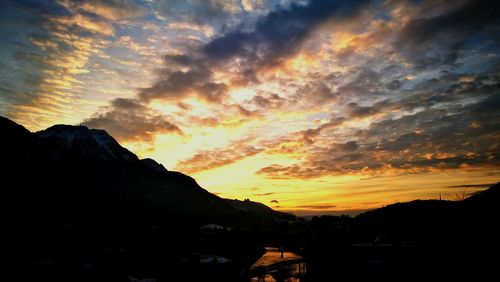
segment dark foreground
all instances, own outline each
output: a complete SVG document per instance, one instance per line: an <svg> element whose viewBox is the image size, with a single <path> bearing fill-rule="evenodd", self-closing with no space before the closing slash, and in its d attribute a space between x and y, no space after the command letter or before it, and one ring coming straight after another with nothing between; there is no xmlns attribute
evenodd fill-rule
<svg viewBox="0 0 500 282"><path fill-rule="evenodd" d="M484 192L460 202L436 201L418 201L395 205L363 214L355 218L326 216L314 217L310 222L300 219L278 222L274 225L232 228L216 225L199 226L169 218L169 226L155 226L132 223L129 228L111 223L101 225L60 223L38 225L34 222L19 224L16 228L17 238L11 238L7 248L15 246L10 258L15 264L12 270L19 280L28 281L48 280L55 281L249 281L251 277L250 268L265 252L263 246L271 245L284 247L286 251L293 251L303 257L308 271L301 274L300 281L352 281L363 279L415 281L429 279L471 279L478 281L497 275L499 242L497 203L493 201L498 195L500 188L498 184ZM292 277L286 275L287 269L278 269L272 272L281 271L280 277L285 281Z"/></svg>

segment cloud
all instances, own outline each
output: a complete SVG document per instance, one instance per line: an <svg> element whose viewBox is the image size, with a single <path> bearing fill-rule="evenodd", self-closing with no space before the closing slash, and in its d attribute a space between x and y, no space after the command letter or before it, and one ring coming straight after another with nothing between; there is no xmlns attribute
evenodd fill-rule
<svg viewBox="0 0 500 282"><path fill-rule="evenodd" d="M112 25L100 19L95 19L73 7L66 2L28 1L21 1L17 3L12 2L2 7L2 17L7 25L0 27L3 36L5 32L6 40L3 45L7 51L0 56L0 61L9 71L1 74L1 83L5 89L2 94L2 102L8 104L8 116L32 129L36 130L52 124L56 121L62 123L76 123L74 116L87 116L90 102L84 100L80 91L85 86L81 77L90 72L87 64L92 56L108 45L107 36L115 33Z"/></svg>
<svg viewBox="0 0 500 282"><path fill-rule="evenodd" d="M321 81L315 81L305 85L297 90L293 98L303 105L304 107L309 109L313 108L324 107L336 101L336 93L333 92L328 85Z"/></svg>
<svg viewBox="0 0 500 282"><path fill-rule="evenodd" d="M355 141L349 141L345 143L336 143L332 144L331 149L334 151L348 152L352 152L356 151L359 147L358 143Z"/></svg>
<svg viewBox="0 0 500 282"><path fill-rule="evenodd" d="M478 82L468 87L468 91L460 93L468 99L468 104L456 103L465 98L452 94L453 99L435 99L442 92L428 89L429 85L424 81L426 92L419 91L397 102L376 103L367 109L345 112L352 118L373 114L388 109L403 109L408 112L396 118L390 116L371 122L368 128L358 131L354 137L358 140L351 140L343 143L335 142L325 145L328 136L338 130L338 126L332 126L328 123L303 133L316 141L310 145L320 142L321 146L315 144L307 151L305 161L289 166L274 164L261 169L256 173L272 178L312 178L328 175L397 173L415 173L453 169L470 169L482 167L498 167L500 156L497 151L498 146L496 140L500 135L499 115L495 109L500 105L493 76L488 76L491 80L487 84ZM475 93L474 100L470 100L470 93ZM432 87L442 88L440 84L432 84ZM453 84L455 80L450 80L447 85ZM420 100L428 103L414 103Z"/></svg>
<svg viewBox="0 0 500 282"><path fill-rule="evenodd" d="M146 105L156 100L169 101L181 103L186 98L194 97L206 103L221 105L238 110L238 115L247 119L263 117L259 107L255 110L239 104L227 105L229 87L233 85L253 83L258 83L257 69L278 64L284 58L294 55L302 43L310 34L320 24L333 18L338 21L347 20L356 15L367 5L368 1L358 1L354 3L347 1L335 1L319 0L304 4L293 3L285 7L279 6L266 15L258 17L255 24L236 30L226 31L220 36L199 47L189 48L182 54L169 54L164 56L164 66L156 71L158 78L153 85L141 88L136 98L142 104ZM220 17L241 13L241 6L229 5L227 1L196 1L188 2L171 0L158 2L157 12L168 19L167 27L179 28L208 33L205 27ZM332 90L325 83L317 82L306 86L302 90L307 97L302 99L318 105L325 105L335 100ZM278 109L284 105L284 99L275 94L254 96L251 101L256 106ZM216 120L199 117L192 117L193 121L216 126ZM115 1L104 4L117 9L131 6L132 1L118 5ZM230 59L239 58L244 60L235 67L231 67ZM111 115L114 119L127 116L115 114L122 111L118 110ZM223 79L220 75L221 72L227 74ZM105 117L106 113L100 113L101 118ZM112 17L106 13L107 18Z"/></svg>
<svg viewBox="0 0 500 282"><path fill-rule="evenodd" d="M308 144L313 144L316 137L320 135L322 131L329 129L333 129L338 127L342 125L346 120L344 117L332 117L329 121L323 124L316 128L312 129L308 129L302 132L303 138L304 141Z"/></svg>
<svg viewBox="0 0 500 282"><path fill-rule="evenodd" d="M346 107L346 112L349 117L357 118L361 118L373 115L379 112L376 108L377 107L367 106L361 106L356 103L349 103Z"/></svg>
<svg viewBox="0 0 500 282"><path fill-rule="evenodd" d="M311 33L314 29L327 20L333 19L340 21L351 18L356 15L367 5L369 1L339 1L318 0L303 4L292 3L289 7L278 7L265 16L258 19L253 30L249 31L238 30L229 32L220 37L216 38L203 47L204 54L213 61L225 61L238 57L257 68L264 67L272 67L280 64L283 59L297 53L302 43Z"/></svg>
<svg viewBox="0 0 500 282"><path fill-rule="evenodd" d="M167 24L166 28L170 30L191 31L191 32L200 33L207 37L210 37L214 35L214 29L212 26L204 24L200 24L188 22L173 22L168 24Z"/></svg>
<svg viewBox="0 0 500 282"><path fill-rule="evenodd" d="M275 93L272 93L268 95L262 94L256 95L251 99L251 103L255 105L260 109L277 109L281 108L284 104L285 103L285 99Z"/></svg>
<svg viewBox="0 0 500 282"><path fill-rule="evenodd" d="M280 202L277 200L271 200L270 203L274 203L277 204Z"/></svg>
<svg viewBox="0 0 500 282"><path fill-rule="evenodd" d="M278 143L269 142L259 147L237 141L232 147L199 152L192 157L178 164L178 169L191 173L223 166L264 151L271 153L301 152L303 162L291 166L275 164L262 168L258 173L265 176L306 178L351 173L376 173L382 171L418 171L436 169L459 168L469 165L493 165L498 156L491 148L498 125L495 121L496 100L492 98L497 88L497 79L494 71L485 66L485 72L472 75L464 70L450 70L458 55L452 60L445 59L445 53L463 51L467 46L462 43L441 43L442 39L472 38L472 34L456 32L457 27L476 27L487 32L495 29L496 21L488 14L482 20L464 9L483 9L489 5L469 0L466 4L437 10L428 3L412 6L407 19L399 18L396 11L388 11L387 19L382 20L364 8L371 7L369 1L348 2L319 0L300 4L294 2L287 7L278 7L249 25L244 24L221 30L222 34L203 45L187 47L184 54L169 54L164 57L164 66L157 71L158 78L153 85L141 89L136 99L143 105L158 100L177 103L186 113L195 109L184 102L185 98L194 98L211 107L211 113L190 115L186 119L193 124L214 127L225 124L224 120L229 113L247 120L263 119L275 112L295 110L323 112L315 126L303 126L298 131L290 132L292 141L300 144L293 147L271 148ZM321 56L329 52L331 61L342 67L330 73L315 71L299 77L268 77L265 72L304 51L306 41L314 37L324 23L331 22L330 28L344 27L358 16L372 25L357 27L343 48L319 52ZM201 4L196 1L188 5L210 5L208 14L197 14L196 8L191 16L182 12L166 25L173 29L208 34L214 15L227 15L241 12L212 1ZM235 86L251 87L265 85L266 79L280 84L280 90L258 90L241 102L235 104L230 90ZM173 11L187 9L175 1L167 1ZM442 50L423 51L422 46L443 46ZM424 66L429 60L438 63L434 71ZM463 19L465 24L455 24L456 19ZM373 49L367 47L379 42Z"/></svg>
<svg viewBox="0 0 500 282"><path fill-rule="evenodd" d="M103 113L98 113L81 123L91 128L104 129L121 141L140 141L151 142L157 134L176 134L183 135L181 129L169 121L168 118L158 113L137 101L132 99L117 98L111 102L110 107L104 109Z"/></svg>
<svg viewBox="0 0 500 282"><path fill-rule="evenodd" d="M11 3L13 7L24 6L18 18L13 8L2 12L12 28L5 38L21 31L15 26L27 26L24 39L5 40L10 49L16 49L0 61L2 70L0 94L1 111L12 110L36 124L40 115L56 121L80 110L80 98L91 97L92 116L84 121L108 130L122 140L151 142L157 133L181 134L208 149L182 154L189 157L178 163L178 169L191 173L220 167L263 152L276 159L276 163L262 168L258 173L264 177L287 178L308 178L346 174L411 173L497 166L500 125L498 121L499 61L497 33L500 29L497 4L493 2L464 0L451 4L445 1L343 1L325 0L303 1L186 1L169 0L165 1L64 1L62 5L27 2ZM112 81L104 87L94 83L103 72L97 65L106 67ZM214 137L214 133L237 142L206 144L204 138ZM144 15L144 9L154 9L159 18L143 17L133 21L128 20ZM115 100L96 112L97 106L111 99ZM125 67L119 69L107 67L118 62ZM245 141L249 136L260 136L255 141ZM130 73L148 73L142 77ZM294 160L291 166L284 159Z"/></svg>
<svg viewBox="0 0 500 282"><path fill-rule="evenodd" d="M383 74L380 73L373 70L368 66L362 67L355 67L350 74L351 78L351 81L340 86L337 91L340 95L347 96L353 98L367 96L380 96L385 91L391 88L384 84L383 79ZM391 85L395 82L390 81Z"/></svg>
<svg viewBox="0 0 500 282"><path fill-rule="evenodd" d="M145 8L139 5L133 0L107 0L103 1L97 0L90 0L82 3L81 7L88 12L90 12L100 16L106 19L111 20L117 21L122 20L129 19L145 15L148 12Z"/></svg>
<svg viewBox="0 0 500 282"><path fill-rule="evenodd" d="M269 192L267 193L262 193L252 194L255 196L259 196L257 197L263 196L267 196L277 194L273 192Z"/></svg>
<svg viewBox="0 0 500 282"><path fill-rule="evenodd" d="M235 162L262 152L263 149L254 147L247 142L251 141L247 139L234 142L225 148L211 150L198 152L192 157L186 160L182 161L176 166L176 170L188 173L195 173L200 171L207 170L231 164Z"/></svg>
<svg viewBox="0 0 500 282"><path fill-rule="evenodd" d="M336 207L335 205L327 204L320 204L318 205L307 205L297 206L297 208L305 209L316 210L326 210L331 209Z"/></svg>
<svg viewBox="0 0 500 282"><path fill-rule="evenodd" d="M490 36L497 32L493 27L500 24L500 5L497 1L470 0L461 5L452 6L452 8L434 16L426 17L418 17L408 22L403 28L395 45L398 46L400 52L404 54L408 60L415 64L416 68L421 69L429 68L437 65L450 64L454 64L457 60L459 51L476 38L480 36Z"/></svg>
<svg viewBox="0 0 500 282"><path fill-rule="evenodd" d="M158 71L160 78L152 87L142 88L139 94L139 99L147 102L154 99L175 100L180 100L185 97L192 94L208 102L221 102L223 98L227 93L227 86L223 83L218 83L213 80L213 73L203 60L192 58L185 55L167 55L164 57L167 67Z"/></svg>
<svg viewBox="0 0 500 282"><path fill-rule="evenodd" d="M254 110L256 111L249 110L244 107L240 105L233 105L233 109L234 108L238 111L241 116L248 118L256 118L261 117L261 115L258 111Z"/></svg>
<svg viewBox="0 0 500 282"><path fill-rule="evenodd" d="M229 17L233 14L238 14L242 12L240 6L235 1L215 0L194 0L190 1L176 0L160 0L155 3L155 14L159 19L168 20L176 22L188 22L202 25L203 24L213 24Z"/></svg>
<svg viewBox="0 0 500 282"><path fill-rule="evenodd" d="M399 136L395 139L387 142L384 138L379 145L379 147L381 150L398 152L404 150L408 149L411 147L422 147L422 145L430 142L430 136L423 134L415 132L411 132L409 133L405 133Z"/></svg>
<svg viewBox="0 0 500 282"><path fill-rule="evenodd" d="M201 118L197 116L193 116L189 118L190 123L206 127L215 127L221 125L221 121L219 119L215 117L211 117Z"/></svg>
<svg viewBox="0 0 500 282"><path fill-rule="evenodd" d="M115 31L113 25L105 21L99 20L94 19L84 15L78 14L69 17L64 17L53 19L62 24L71 26L72 25L76 25L87 30L95 33L99 33L103 35L108 36L114 35Z"/></svg>

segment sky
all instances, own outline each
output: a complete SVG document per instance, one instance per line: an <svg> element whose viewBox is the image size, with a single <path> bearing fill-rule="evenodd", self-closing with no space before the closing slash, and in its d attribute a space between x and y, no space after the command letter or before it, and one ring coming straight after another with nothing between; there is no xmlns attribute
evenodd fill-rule
<svg viewBox="0 0 500 282"><path fill-rule="evenodd" d="M183 172L194 177L203 188L222 197L258 201L276 209L301 215L351 213L415 199L459 199L465 194L474 193L500 180L500 5L498 1L460 0L454 1L432 0L309 0L94 0L84 1L2 0L0 6L0 113L35 132L55 124L79 124L106 130L124 146L142 158L153 158L169 169Z"/></svg>

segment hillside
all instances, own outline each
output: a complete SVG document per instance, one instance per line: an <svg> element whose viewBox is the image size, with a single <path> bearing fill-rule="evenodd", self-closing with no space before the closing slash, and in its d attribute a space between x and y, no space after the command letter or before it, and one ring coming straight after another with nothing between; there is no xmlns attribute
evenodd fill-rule
<svg viewBox="0 0 500 282"><path fill-rule="evenodd" d="M35 133L31 133L23 127L5 118L0 118L0 129L2 133L0 155L4 182L10 184L5 187L9 195L9 204L27 214L34 211L51 219L63 218L82 219L94 216L98 219L108 216L117 216L121 218L129 212L147 214L152 217L171 216L193 216L202 221L226 221L227 224L240 223L237 219L242 213L264 218L269 221L283 217L283 213L276 212L264 205L251 202L252 209L246 209L232 200L223 199L210 193L198 185L194 179L179 172L169 171L152 159L139 160L137 156L123 147L105 131L92 129L82 126L57 125Z"/></svg>
<svg viewBox="0 0 500 282"><path fill-rule="evenodd" d="M499 238L498 217L500 206L500 184L498 183L489 188L461 201L419 200L391 205L361 214L354 218L329 216L315 217L310 221L311 239L308 257L308 273L311 281L328 281L333 274L338 281L376 280L389 281L419 281L431 278L437 280L460 280L487 281L496 274L498 267L496 257L500 248Z"/></svg>

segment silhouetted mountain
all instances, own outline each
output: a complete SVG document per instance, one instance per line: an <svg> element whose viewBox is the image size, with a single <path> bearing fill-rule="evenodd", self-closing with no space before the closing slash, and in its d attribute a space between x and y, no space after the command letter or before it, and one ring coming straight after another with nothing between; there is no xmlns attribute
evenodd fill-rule
<svg viewBox="0 0 500 282"><path fill-rule="evenodd" d="M38 139L39 144L43 146L45 150L50 151L50 157L56 160L66 154L69 155L81 157L85 159L93 159L105 161L114 161L133 162L138 160L137 156L132 153L128 150L120 146L117 141L110 136L105 130L89 129L85 126L56 125L46 129L35 133Z"/></svg>
<svg viewBox="0 0 500 282"><path fill-rule="evenodd" d="M254 208L242 208L231 200L223 199L210 193L198 185L194 179L181 173L169 171L152 159L139 160L136 155L119 145L119 143L103 130L90 129L84 126L56 125L42 131L31 133L21 126L5 118L0 118L0 129L3 137L0 150L4 183L9 183L10 202L27 213L37 211L38 215L47 214L51 220L59 218L87 219L92 216L100 220L108 216L117 217L125 220L124 215L133 211L135 217L143 217L148 220L168 215L185 216L196 216L202 221L229 221L241 224L236 218L243 212L255 216L265 216L267 220L280 219L284 215L257 203L244 203Z"/></svg>
<svg viewBox="0 0 500 282"><path fill-rule="evenodd" d="M357 222L364 228L361 232L366 239L370 236L374 237L382 235L393 241L416 240L435 240L440 237L443 240L454 240L460 237L452 232L463 233L464 230L460 231L464 225L482 225L475 228L488 228L492 226L488 221L493 219L496 215L500 208L500 184L496 184L486 190L478 193L461 201L421 200L417 200L405 203L398 203L361 214L356 217Z"/></svg>
<svg viewBox="0 0 500 282"><path fill-rule="evenodd" d="M357 216L358 219L371 221L378 220L386 222L402 220L402 222L423 221L427 222L430 220L434 220L438 217L453 217L463 213L468 214L493 208L500 208L500 182L485 190L477 193L460 201L430 200L417 200L409 202L392 204L381 208L363 213Z"/></svg>
<svg viewBox="0 0 500 282"><path fill-rule="evenodd" d="M500 183L498 183L485 190L475 194L463 200L464 205L475 205L482 208L493 208L500 209Z"/></svg>
<svg viewBox="0 0 500 282"><path fill-rule="evenodd" d="M48 280L53 281L130 281L129 277L150 277L169 276L162 281L182 281L186 275L205 277L206 273L194 272L191 263L179 270L180 259L192 253L208 252L208 254L221 253L234 261L229 270L224 268L225 279L216 273L217 281L234 281L254 258L259 257L261 249L253 236L247 235L296 217L275 211L261 204L248 201L241 202L221 198L200 187L193 178L179 172L169 171L152 159L140 160L103 130L90 129L84 126L57 125L36 133L32 133L9 119L0 117L0 153L1 193L6 219L3 223L5 245L3 249L14 263L12 274L22 281ZM208 223L218 224L232 228L221 234L207 234L198 227ZM194 266L200 263L193 259Z"/></svg>
<svg viewBox="0 0 500 282"><path fill-rule="evenodd" d="M147 166L159 172L166 172L167 170L163 165L158 163L154 160L150 158L144 158L146 159L141 159L141 162L145 164Z"/></svg>
<svg viewBox="0 0 500 282"><path fill-rule="evenodd" d="M308 281L329 281L332 276L337 281L378 280L388 281L413 280L418 281L431 278L437 280L463 280L486 281L497 274L498 267L496 257L500 249L500 232L498 226L498 217L500 206L500 183L461 201L419 200L391 205L361 214L354 218L327 216L313 218L309 226L311 237L308 261Z"/></svg>
<svg viewBox="0 0 500 282"><path fill-rule="evenodd" d="M30 133L27 129L20 125L14 122L7 118L0 116L0 127L7 133L11 134L11 138L3 138L2 142L3 141L6 141L11 140L15 138L26 138L29 134Z"/></svg>
<svg viewBox="0 0 500 282"><path fill-rule="evenodd" d="M27 160L26 159L32 145L32 135L26 128L6 118L0 116L0 131L2 135L0 138L0 169L6 176L23 168Z"/></svg>

